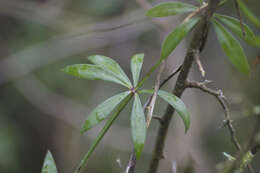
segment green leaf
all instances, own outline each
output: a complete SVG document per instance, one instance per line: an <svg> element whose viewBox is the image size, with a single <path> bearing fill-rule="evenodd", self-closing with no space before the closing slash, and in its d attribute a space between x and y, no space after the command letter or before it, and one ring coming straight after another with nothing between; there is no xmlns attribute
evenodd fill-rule
<svg viewBox="0 0 260 173"><path fill-rule="evenodd" d="M198 8L194 6L186 3L178 2L163 2L165 3L161 3L153 7L147 11L146 16L155 17L162 17L173 16L177 14L191 12L195 11Z"/></svg>
<svg viewBox="0 0 260 173"><path fill-rule="evenodd" d="M120 84L124 86L129 87L128 85L127 85L115 76L115 75L108 71L106 71L101 67L96 65L88 64L76 64L65 67L64 69L61 70L68 74L74 76L87 79L96 80L103 80L112 82Z"/></svg>
<svg viewBox="0 0 260 173"><path fill-rule="evenodd" d="M173 30L167 37L163 43L162 48L161 55L161 59L166 59L178 45L183 39L191 30L197 23L199 20L199 18L193 18L179 25L174 29Z"/></svg>
<svg viewBox="0 0 260 173"><path fill-rule="evenodd" d="M137 93L134 96L134 101L132 109L131 118L131 125L132 137L134 145L136 156L138 159L140 156L145 142L146 132L146 126L145 117L140 99Z"/></svg>
<svg viewBox="0 0 260 173"><path fill-rule="evenodd" d="M99 55L92 55L94 56L89 56L88 59L93 63L101 67L106 71L110 72L111 73L124 83L128 88L132 88L132 85L129 79L120 66L117 62L110 58L105 56Z"/></svg>
<svg viewBox="0 0 260 173"><path fill-rule="evenodd" d="M48 151L45 157L42 169L42 173L57 173L57 169L55 163L55 162L50 151Z"/></svg>
<svg viewBox="0 0 260 173"><path fill-rule="evenodd" d="M102 121L113 111L116 106L130 94L130 91L126 91L126 92L121 93L114 96L106 100L102 103L97 106L90 114L87 118L87 119L84 124L81 130L81 133L83 133L85 132L96 125Z"/></svg>
<svg viewBox="0 0 260 173"><path fill-rule="evenodd" d="M244 40L249 44L254 46L258 46L260 45L260 41L258 44L255 35L251 29L250 29L248 25L244 24L243 25L245 33L245 35L243 35L241 25L239 20L233 17L218 14L214 14L214 16L227 26L231 29L230 30L240 37L240 38Z"/></svg>
<svg viewBox="0 0 260 173"><path fill-rule="evenodd" d="M100 142L101 140L109 129L120 113L122 111L133 96L134 95L130 94L117 106L115 110L107 121L105 125L93 143L88 151L84 156L79 165L75 173L79 173L80 171L86 164L91 155L94 151L97 146Z"/></svg>
<svg viewBox="0 0 260 173"><path fill-rule="evenodd" d="M249 66L244 52L238 41L234 38L230 32L225 29L226 28L214 19L213 20L213 25L219 41L224 51L229 58L231 62L238 70L244 74L248 75L250 70L249 71Z"/></svg>
<svg viewBox="0 0 260 173"><path fill-rule="evenodd" d="M171 105L177 112L183 121L185 128L185 133L186 133L190 126L190 116L185 105L182 101L181 99L174 95L168 92L161 90L159 90L158 93L159 97L160 97ZM147 93L152 94L153 92L153 90L141 90L140 93Z"/></svg>
<svg viewBox="0 0 260 173"><path fill-rule="evenodd" d="M247 17L255 26L260 27L260 20L250 11L252 10L248 10L250 9L244 4L242 0L237 0L238 3L240 8L244 13Z"/></svg>
<svg viewBox="0 0 260 173"><path fill-rule="evenodd" d="M133 56L131 60L131 70L133 78L134 86L134 88L137 84L138 83L141 70L143 62L144 54L137 54Z"/></svg>

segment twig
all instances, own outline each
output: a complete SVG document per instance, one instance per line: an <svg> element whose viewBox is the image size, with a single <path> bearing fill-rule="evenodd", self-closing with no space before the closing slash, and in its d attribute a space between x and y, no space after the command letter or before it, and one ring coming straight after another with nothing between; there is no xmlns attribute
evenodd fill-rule
<svg viewBox="0 0 260 173"><path fill-rule="evenodd" d="M125 173L134 173L134 171L136 164L136 158L135 151L133 150L130 157L129 161L126 168Z"/></svg>
<svg viewBox="0 0 260 173"><path fill-rule="evenodd" d="M206 84L209 82L201 82L191 81L187 80L186 83L186 87L189 88L196 88L201 90L207 93L216 97L218 101L221 105L224 111L225 117L224 124L227 125L228 128L231 136L232 141L237 149L240 150L241 150L241 146L236 136L234 127L233 126L232 121L230 117L230 114L229 109L227 103L227 101L221 90L214 90L207 87Z"/></svg>
<svg viewBox="0 0 260 173"><path fill-rule="evenodd" d="M257 118L256 123L250 138L247 146L245 150L245 153L249 152L254 156L258 152L260 148L260 144L256 140L257 135L260 131L260 115L257 115ZM255 173L254 172L253 168L250 163L253 160L250 160L247 165L246 165L251 173ZM237 159L239 164L239 160L240 160L242 159L241 158ZM246 154L242 154L243 157Z"/></svg>
<svg viewBox="0 0 260 173"><path fill-rule="evenodd" d="M194 51L194 53L195 61L197 65L202 76L203 77L205 77L205 71L200 60L199 53L198 49L197 51Z"/></svg>
<svg viewBox="0 0 260 173"><path fill-rule="evenodd" d="M163 123L162 118L160 116L154 115L153 114L152 118L159 121L162 126Z"/></svg>
<svg viewBox="0 0 260 173"><path fill-rule="evenodd" d="M181 64L177 69L172 72L174 73L172 73L161 82L159 88L160 89L171 79L181 70L182 66ZM150 103L152 96L150 96L147 100L144 105L144 109L146 109L147 108L149 103Z"/></svg>
<svg viewBox="0 0 260 173"><path fill-rule="evenodd" d="M161 82L159 89L161 88L173 77L181 70L182 66L181 64L177 69L173 71L170 75Z"/></svg>
<svg viewBox="0 0 260 173"><path fill-rule="evenodd" d="M205 3L196 10L188 15L183 21L183 23L189 20L193 17L198 14L207 7L208 7L208 3Z"/></svg>
<svg viewBox="0 0 260 173"><path fill-rule="evenodd" d="M149 127L151 119L152 119L153 112L155 103L157 96L160 86L160 78L163 71L165 67L165 62L164 60L160 66L159 71L157 74L154 90L154 92L152 96L151 100L147 108L148 108L147 115L146 124L147 128Z"/></svg>
<svg viewBox="0 0 260 173"><path fill-rule="evenodd" d="M237 149L240 151L242 150L241 146L236 136L236 132L231 119L227 101L222 91L220 90L215 90L211 89L206 86L206 84L210 83L208 81L200 82L186 80L186 87L189 88L196 88L201 90L216 97L218 101L221 105L224 111L225 117L224 124L223 124L224 126L227 125L229 131L231 136L231 140ZM249 163L247 166L250 172L253 173L254 173L252 166Z"/></svg>
<svg viewBox="0 0 260 173"><path fill-rule="evenodd" d="M160 83L159 88L160 89L172 78L181 70L182 66L181 64L175 71L174 69L174 72L167 77ZM149 109L149 106L148 106L150 103L152 98L152 94L147 100L144 105L143 108L144 110Z"/></svg>
<svg viewBox="0 0 260 173"><path fill-rule="evenodd" d="M244 25L243 23L241 14L238 2L236 1L238 0L234 0L234 2L237 13L238 18L239 18L241 30L242 32L242 34L245 38L246 35Z"/></svg>

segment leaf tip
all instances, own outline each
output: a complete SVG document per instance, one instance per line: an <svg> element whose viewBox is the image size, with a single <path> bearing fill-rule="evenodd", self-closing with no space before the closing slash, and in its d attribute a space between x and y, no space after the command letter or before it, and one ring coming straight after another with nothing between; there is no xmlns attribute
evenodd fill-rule
<svg viewBox="0 0 260 173"><path fill-rule="evenodd" d="M48 149L45 156L45 159L49 157L53 158L53 157L50 150Z"/></svg>
<svg viewBox="0 0 260 173"><path fill-rule="evenodd" d="M47 154L51 154L50 150L48 148L47 153Z"/></svg>
<svg viewBox="0 0 260 173"><path fill-rule="evenodd" d="M136 159L139 159L141 155L144 145L145 144L135 144L135 148L134 146L135 149Z"/></svg>
<svg viewBox="0 0 260 173"><path fill-rule="evenodd" d="M190 127L190 120L189 116L190 118L189 113L186 114L188 114L188 117L185 121L184 119L185 133L186 135Z"/></svg>
<svg viewBox="0 0 260 173"><path fill-rule="evenodd" d="M189 125L187 126L185 126L185 134L187 134L189 129Z"/></svg>
<svg viewBox="0 0 260 173"><path fill-rule="evenodd" d="M86 130L83 128L80 129L80 134L84 134Z"/></svg>
<svg viewBox="0 0 260 173"><path fill-rule="evenodd" d="M57 169L56 166L55 161L50 151L51 150L47 150L47 152L45 156L44 162L42 166L42 171L40 172L45 173L57 173Z"/></svg>

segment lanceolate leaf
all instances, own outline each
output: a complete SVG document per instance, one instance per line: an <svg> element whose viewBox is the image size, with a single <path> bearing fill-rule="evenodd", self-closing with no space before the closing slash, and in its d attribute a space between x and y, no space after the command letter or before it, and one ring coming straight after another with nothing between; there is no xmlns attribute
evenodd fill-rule
<svg viewBox="0 0 260 173"><path fill-rule="evenodd" d="M249 66L244 52L238 41L234 38L230 32L225 29L225 27L215 20L213 20L214 29L215 29L218 39L224 51L229 58L233 65L241 72L247 75L249 74Z"/></svg>
<svg viewBox="0 0 260 173"><path fill-rule="evenodd" d="M249 9L243 2L242 0L237 0L238 3L240 8L244 13L247 17L255 26L260 27L260 21Z"/></svg>
<svg viewBox="0 0 260 173"><path fill-rule="evenodd" d="M50 151L48 151L45 157L45 158L42 169L42 173L57 173L57 169L55 163L55 162Z"/></svg>
<svg viewBox="0 0 260 173"><path fill-rule="evenodd" d="M120 84L127 87L129 86L125 84L125 83L118 79L115 75L110 72L105 70L101 67L96 65L88 64L74 64L76 65L71 65L64 68L63 71L70 75L82 78L94 80L103 80L112 82Z"/></svg>
<svg viewBox="0 0 260 173"><path fill-rule="evenodd" d="M135 94L134 96L134 100L131 117L131 125L132 137L133 139L136 156L138 159L140 156L145 142L146 132L146 127L145 118L141 102L139 97L138 94Z"/></svg>
<svg viewBox="0 0 260 173"><path fill-rule="evenodd" d="M257 42L255 35L249 27L248 25L244 24L243 25L245 33L245 35L243 35L241 25L239 20L233 17L223 15L215 14L214 16L227 26L231 29L230 30L240 37L240 38L245 40L248 44L250 44L254 46L259 46L260 44L260 42Z"/></svg>
<svg viewBox="0 0 260 173"><path fill-rule="evenodd" d="M90 114L87 118L87 119L84 124L81 130L81 133L83 133L96 125L106 118L114 109L122 100L126 98L126 96L130 94L130 91L126 91L126 92L121 93L114 96L106 100L95 108Z"/></svg>
<svg viewBox="0 0 260 173"><path fill-rule="evenodd" d="M191 30L197 23L199 20L199 18L193 18L179 25L174 29L173 30L167 37L163 43L161 53L161 59L163 59L167 58L178 45L183 39Z"/></svg>
<svg viewBox="0 0 260 173"><path fill-rule="evenodd" d="M99 55L92 55L94 56L89 56L88 59L93 63L99 66L105 70L111 73L124 83L129 89L130 87L131 89L132 85L129 79L120 66L117 62L110 58L105 56Z"/></svg>
<svg viewBox="0 0 260 173"><path fill-rule="evenodd" d="M198 8L194 6L186 3L178 2L163 2L165 3L161 3L153 7L147 11L146 16L155 17L162 17L173 16L177 14L191 12L196 10Z"/></svg>
<svg viewBox="0 0 260 173"><path fill-rule="evenodd" d="M104 127L98 135L97 137L86 154L85 154L78 167L75 173L79 173L80 171L86 164L91 155L92 154L99 143L109 129L120 113L122 111L133 96L134 95L130 94L117 106L115 110L109 118L106 123Z"/></svg>
<svg viewBox="0 0 260 173"><path fill-rule="evenodd" d="M131 60L131 70L133 78L134 86L135 87L137 85L139 78L143 62L144 54L137 54L133 56Z"/></svg>
<svg viewBox="0 0 260 173"><path fill-rule="evenodd" d="M158 93L159 97L160 97L171 105L177 112L180 116L183 121L185 127L185 131L186 133L190 126L190 116L185 105L182 101L181 99L174 95L168 92L161 90L159 90ZM153 92L153 90L141 90L140 93L147 93L152 94Z"/></svg>

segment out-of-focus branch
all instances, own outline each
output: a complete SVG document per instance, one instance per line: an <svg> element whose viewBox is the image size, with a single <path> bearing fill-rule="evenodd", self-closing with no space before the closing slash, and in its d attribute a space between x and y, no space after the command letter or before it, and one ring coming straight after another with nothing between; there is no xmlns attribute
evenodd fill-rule
<svg viewBox="0 0 260 173"><path fill-rule="evenodd" d="M49 115L66 123L75 128L79 128L81 125L82 120L84 120L84 114L85 114L91 111L89 109L84 105L79 104L72 100L64 96L55 93L50 90L38 79L33 75L27 75L26 78L21 79L14 81L14 85L19 92L23 95L25 99L38 109L43 112Z"/></svg>
<svg viewBox="0 0 260 173"><path fill-rule="evenodd" d="M58 18L63 11L63 10L67 5L69 1L67 0L61 1L55 4L51 3L47 1L43 3L38 3L34 1L29 1L9 0L2 0L4 1L0 1L0 8L1 14L8 15L6 16L11 16L18 19L28 21L46 26L50 29L56 29L59 24L60 26L60 18L58 21Z"/></svg>
<svg viewBox="0 0 260 173"><path fill-rule="evenodd" d="M56 37L32 46L21 51L13 54L7 57L0 60L0 85L18 78L23 76L27 74L36 69L48 64L56 62L64 58L76 55L86 51L95 49L109 45L113 44L117 44L124 41L134 39L142 32L150 29L152 25L149 21L143 22L139 22L134 25L120 24L119 27L113 30L109 30L110 26L116 26L123 21L128 21L129 24L137 19L130 20L129 14L126 16L121 17L108 21L97 23L96 25L84 30L87 34L82 34L83 30L81 31L79 35L75 33L71 36L65 35ZM92 32L95 30L106 27L106 32L98 33ZM121 25L127 25L122 28ZM124 34L127 32L129 34ZM127 20L123 19L127 18Z"/></svg>

